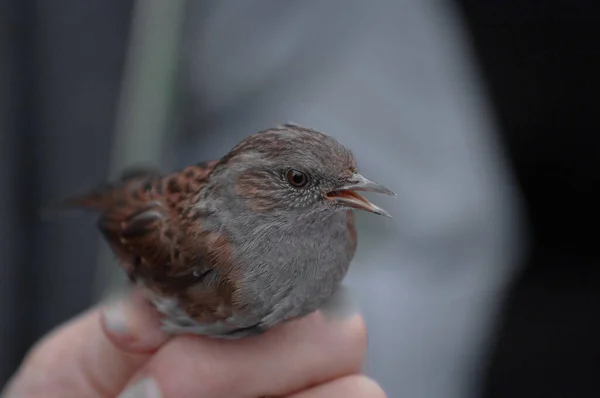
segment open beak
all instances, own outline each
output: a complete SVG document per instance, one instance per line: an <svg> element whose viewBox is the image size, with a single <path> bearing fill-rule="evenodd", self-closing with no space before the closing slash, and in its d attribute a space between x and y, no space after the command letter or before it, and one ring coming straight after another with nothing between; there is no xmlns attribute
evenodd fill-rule
<svg viewBox="0 0 600 398"><path fill-rule="evenodd" d="M356 209L365 210L375 214L393 218L388 212L372 203L367 199L355 191L364 191L380 193L393 196L397 196L394 192L379 184L371 181L356 172L352 177L348 179L344 185L328 192L326 195L327 199L335 201Z"/></svg>

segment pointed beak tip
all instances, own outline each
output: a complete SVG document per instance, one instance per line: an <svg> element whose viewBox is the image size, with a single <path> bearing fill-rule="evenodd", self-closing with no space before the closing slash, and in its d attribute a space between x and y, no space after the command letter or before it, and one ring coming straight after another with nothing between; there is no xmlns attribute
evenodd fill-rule
<svg viewBox="0 0 600 398"><path fill-rule="evenodd" d="M383 216L387 218L393 219L393 217L390 213L383 209L369 202L370 204L370 209L368 208L363 209L371 212L375 214Z"/></svg>

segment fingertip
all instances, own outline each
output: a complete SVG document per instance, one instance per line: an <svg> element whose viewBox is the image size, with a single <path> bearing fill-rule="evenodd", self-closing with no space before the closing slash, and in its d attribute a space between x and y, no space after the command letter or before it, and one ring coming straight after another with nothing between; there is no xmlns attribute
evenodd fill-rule
<svg viewBox="0 0 600 398"><path fill-rule="evenodd" d="M322 324L327 333L336 336L337 344L341 346L350 353L354 353L356 358L354 362L360 367L366 355L368 337L367 328L364 318L360 313L355 312L351 315L347 312L345 317L333 317L329 314L320 311L315 314L321 320L317 322ZM357 371L361 369L356 368Z"/></svg>
<svg viewBox="0 0 600 398"><path fill-rule="evenodd" d="M351 345L358 348L357 349L363 359L366 354L368 336L366 324L364 319L361 314L356 313L352 318L348 320L348 327L345 329L348 334L348 337Z"/></svg>
<svg viewBox="0 0 600 398"><path fill-rule="evenodd" d="M107 338L121 350L132 353L151 353L157 350L169 337L165 332L161 330L161 323L159 314L138 290L133 290L117 300L114 300L103 307L101 313L101 327Z"/></svg>
<svg viewBox="0 0 600 398"><path fill-rule="evenodd" d="M347 372L352 373L357 373L361 371L367 350L367 329L365 321L361 314L356 313L351 317L346 319L342 322L338 322L334 325L331 325L333 332L337 337L341 349L345 351L347 356ZM326 318L326 321L331 322L331 320Z"/></svg>

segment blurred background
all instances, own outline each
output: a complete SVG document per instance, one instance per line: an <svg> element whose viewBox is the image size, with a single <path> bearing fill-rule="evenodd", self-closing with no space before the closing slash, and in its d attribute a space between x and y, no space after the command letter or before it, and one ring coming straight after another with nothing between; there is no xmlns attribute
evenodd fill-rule
<svg viewBox="0 0 600 398"><path fill-rule="evenodd" d="M598 106L600 59L600 19L589 1L448 1L422 0L338 1L95 0L0 0L0 369L0 386L6 382L32 344L49 330L89 307L122 284L122 276L95 227L93 215L42 222L37 211L48 202L88 189L130 165L151 164L169 171L196 161L220 157L247 134L288 121L320 129L336 137L355 152L362 172L398 192L398 199L376 201L396 216L390 221L360 213L359 250L346 283L357 299L370 330L366 372L380 382L390 397L432 398L437 397L591 397L600 395L600 255L596 244L599 216L600 148Z"/></svg>

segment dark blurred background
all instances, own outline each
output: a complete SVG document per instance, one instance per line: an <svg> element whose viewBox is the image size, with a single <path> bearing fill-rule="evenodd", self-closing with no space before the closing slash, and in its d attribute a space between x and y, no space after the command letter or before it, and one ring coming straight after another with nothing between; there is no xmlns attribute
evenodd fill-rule
<svg viewBox="0 0 600 398"><path fill-rule="evenodd" d="M384 385L390 397L591 397L600 395L600 252L596 244L600 197L600 148L598 107L600 59L600 16L587 1L380 1L377 5L352 1L343 6L329 2L280 3L271 1L215 2L104 0L100 1L0 0L0 383L4 384L31 345L50 329L89 307L121 278L89 216L49 222L40 221L38 210L48 202L93 186L129 164L152 162L168 169L223 153L245 135L288 119L333 133L362 156L370 175L399 191L398 226L383 231L375 221L365 218L365 253L389 253L379 258L380 269L364 254L349 281L361 300L370 331L370 373ZM392 245L407 254L396 265ZM380 309L375 295L393 304ZM480 254L471 264L468 252ZM444 261L430 260L420 250ZM480 237L490 228L500 231ZM442 175L452 168L454 178Z"/></svg>

